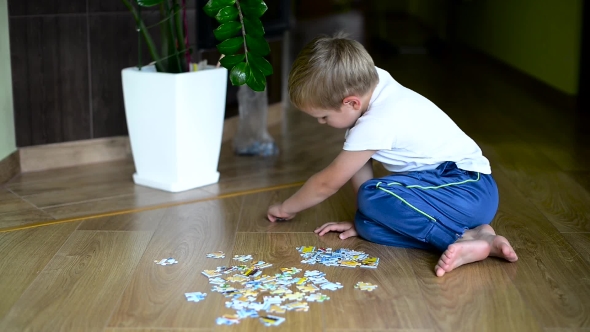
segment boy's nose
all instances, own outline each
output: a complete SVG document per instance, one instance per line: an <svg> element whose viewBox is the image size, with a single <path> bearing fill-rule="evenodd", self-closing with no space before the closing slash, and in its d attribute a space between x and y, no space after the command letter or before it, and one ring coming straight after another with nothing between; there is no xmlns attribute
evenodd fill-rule
<svg viewBox="0 0 590 332"><path fill-rule="evenodd" d="M326 120L322 118L319 118L317 119L320 124L325 124L326 122Z"/></svg>

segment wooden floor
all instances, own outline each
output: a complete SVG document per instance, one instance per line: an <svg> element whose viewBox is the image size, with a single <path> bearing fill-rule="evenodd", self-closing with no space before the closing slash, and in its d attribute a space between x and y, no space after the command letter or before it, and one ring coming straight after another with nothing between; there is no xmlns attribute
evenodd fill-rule
<svg viewBox="0 0 590 332"><path fill-rule="evenodd" d="M301 181L328 164L341 148L344 132L316 124L314 120L290 109L283 124L270 129L283 152L279 157L266 159L233 156L230 145L224 145L220 165L221 179L218 184L178 194L169 194L132 184L133 163L123 162L21 175L0 188L0 228L5 230L53 220L56 224L0 233L0 331L258 331L266 328L256 319L246 319L234 327L217 326L214 319L233 310L224 308L225 297L213 292L201 271L235 263L230 258L236 254L248 254L273 264L269 271L275 274L281 266L326 271L328 280L341 282L344 289L324 292L332 298L324 303L310 303L309 312L287 312L285 322L274 331L590 331L590 122L570 111L544 103L488 64L469 58L443 64L426 56L403 56L375 59L378 65L391 71L397 80L433 100L479 143L489 159L500 190L500 207L492 226L511 241L520 259L514 264L495 259L467 265L438 279L433 272L438 253L381 246L356 238L342 241L334 234L319 238L312 232L315 227L329 221L352 220L355 198L348 187L322 204L300 214L292 222L271 224L264 217L268 205L287 197L299 187ZM295 248L302 245L362 250L381 259L377 270L303 265ZM206 300L198 303L186 302L184 292L208 292ZM373 293L361 292L353 287L357 281L373 282L379 286ZM154 260L173 256L180 263L170 266L155 265ZM206 259L206 253L222 250L228 255L223 260Z"/></svg>

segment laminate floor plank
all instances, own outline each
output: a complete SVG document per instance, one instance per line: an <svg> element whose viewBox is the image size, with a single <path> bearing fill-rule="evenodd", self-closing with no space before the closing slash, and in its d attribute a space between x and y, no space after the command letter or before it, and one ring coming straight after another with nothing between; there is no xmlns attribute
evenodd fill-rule
<svg viewBox="0 0 590 332"><path fill-rule="evenodd" d="M4 233L0 233L0 293L2 296L0 302L0 325L4 316L19 298L25 290L44 268L51 259L58 251L72 233L78 227L79 223L64 224L51 226L42 229L38 228L25 230L17 232Z"/></svg>
<svg viewBox="0 0 590 332"><path fill-rule="evenodd" d="M299 185L298 187L266 192L250 195L244 197L244 207L238 228L238 232L310 232L318 226L317 213L320 207L318 206L305 210L296 215L294 219L288 221L270 222L267 218L267 212L269 207L273 204L282 202L300 189Z"/></svg>
<svg viewBox="0 0 590 332"><path fill-rule="evenodd" d="M106 328L103 332L212 332L212 329L190 328L164 328L166 329L160 328Z"/></svg>
<svg viewBox="0 0 590 332"><path fill-rule="evenodd" d="M430 313L436 331L543 331L532 312L528 309L528 305L521 297L518 290L502 267L507 263L492 258L484 261L462 266L440 278L435 276L433 270L440 255L417 250L412 250L409 255L410 261L418 278L421 292L428 305L426 310Z"/></svg>
<svg viewBox="0 0 590 332"><path fill-rule="evenodd" d="M590 171L570 171L572 172L567 172L568 175L581 186L588 192L590 193Z"/></svg>
<svg viewBox="0 0 590 332"><path fill-rule="evenodd" d="M536 151L528 149L526 145L516 144L497 145L487 150L493 158L499 162L499 166L506 175L529 201L533 203L560 232L590 232L590 194L566 173L560 170Z"/></svg>
<svg viewBox="0 0 590 332"><path fill-rule="evenodd" d="M320 209L318 209L317 217L318 221L318 226L330 222L339 222L346 221L353 222L354 220L356 209L356 198L352 185L348 184L341 188L338 192L321 203Z"/></svg>
<svg viewBox="0 0 590 332"><path fill-rule="evenodd" d="M0 219L2 214L7 213L12 213L19 212L23 210L29 210L34 207L34 206L25 201L18 196L5 189L0 186Z"/></svg>
<svg viewBox="0 0 590 332"><path fill-rule="evenodd" d="M142 258L109 323L109 328L214 328L216 310L225 301L210 295L206 300L196 303L186 301L184 294L188 292L202 292L210 294L211 289L206 277L200 273L204 270L230 264L229 253L233 251L235 233L242 203L242 197L219 200L214 200L194 204L168 208ZM153 260L174 257L180 263L167 266L156 265ZM225 259L208 259L205 254L221 250L227 254Z"/></svg>
<svg viewBox="0 0 590 332"><path fill-rule="evenodd" d="M166 204L183 202L208 198L215 195L200 189L194 189L188 191L177 193L172 193L156 190L152 190L138 194L121 196L95 200L41 209L57 219L77 217L98 214L115 211L128 210Z"/></svg>
<svg viewBox="0 0 590 332"><path fill-rule="evenodd" d="M66 329L80 331L102 331L128 282L152 235L152 232L109 232L75 231L45 268L9 311L0 326L1 331L43 330L54 331Z"/></svg>
<svg viewBox="0 0 590 332"><path fill-rule="evenodd" d="M160 222L166 213L167 209L158 209L139 212L106 217L89 219L82 221L78 229L79 230L114 231L153 231L158 227Z"/></svg>
<svg viewBox="0 0 590 332"><path fill-rule="evenodd" d="M572 247L574 247L578 254L590 265L590 233L562 233L562 236L566 239Z"/></svg>
<svg viewBox="0 0 590 332"><path fill-rule="evenodd" d="M22 226L37 222L41 222L45 221L54 220L55 218L46 212L33 207L30 208L13 212L4 213L0 215L0 229L3 228Z"/></svg>
<svg viewBox="0 0 590 332"><path fill-rule="evenodd" d="M324 331L329 332L435 332L435 330L431 329L327 329Z"/></svg>
<svg viewBox="0 0 590 332"><path fill-rule="evenodd" d="M76 183L81 181L87 183L97 183L115 179L128 179L135 169L132 159L125 160L85 165L34 172L23 173L13 179L6 184L6 187L13 189L18 193L22 191L24 195L36 193L35 188L42 188L48 184L42 185L41 182L47 182L62 183L62 187L70 183Z"/></svg>
<svg viewBox="0 0 590 332"><path fill-rule="evenodd" d="M333 276L334 280L341 282L345 287L340 290L339 297L332 305L325 308L326 315L325 320L327 329L339 328L388 329L431 329L434 324L428 311L427 302L420 290L419 284L408 255L409 249L387 247L372 243L356 238L352 245L345 244L348 239L343 241L338 238L336 234L329 234L324 241L333 241L336 247L345 247L363 251L374 257L378 257L380 261L377 269L366 269L356 268L352 270L342 267L329 267L325 271ZM371 292L366 292L353 288L358 281L367 282L378 285L377 289Z"/></svg>
<svg viewBox="0 0 590 332"><path fill-rule="evenodd" d="M502 265L528 306L542 327L590 327L590 283L587 278L580 278L580 276L590 275L590 266L546 218L515 186L512 180L501 170L496 170L495 176L500 192L500 208L495 220L492 224L497 234L507 236L520 259L515 263Z"/></svg>
<svg viewBox="0 0 590 332"><path fill-rule="evenodd" d="M35 206L39 208L44 208L63 205L103 199L128 195L140 196L154 193L153 189L135 185L132 180L129 178L124 180L115 180L103 181L103 183L89 184L79 184L64 186L60 186L65 182L52 183L44 182L36 184L52 184L50 188L43 189L37 188L41 192L30 195L22 195L22 197Z"/></svg>

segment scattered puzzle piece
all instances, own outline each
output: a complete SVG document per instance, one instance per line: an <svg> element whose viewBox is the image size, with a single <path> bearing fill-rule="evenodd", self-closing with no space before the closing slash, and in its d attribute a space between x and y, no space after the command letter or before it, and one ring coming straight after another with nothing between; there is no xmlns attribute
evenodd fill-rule
<svg viewBox="0 0 590 332"><path fill-rule="evenodd" d="M286 312L286 309L278 305L274 304L272 305L271 305L269 310L266 312L271 313L275 313L282 314Z"/></svg>
<svg viewBox="0 0 590 332"><path fill-rule="evenodd" d="M207 258L211 258L218 259L225 258L225 253L221 251L217 251L217 252L210 253L206 255Z"/></svg>
<svg viewBox="0 0 590 332"><path fill-rule="evenodd" d="M266 326L277 326L284 322L285 320L285 318L277 316L268 315L266 316L262 316L260 317L260 321Z"/></svg>
<svg viewBox="0 0 590 332"><path fill-rule="evenodd" d="M290 267L292 268L281 268L281 270L283 273L284 274L292 275L301 272L301 269L299 269L295 267Z"/></svg>
<svg viewBox="0 0 590 332"><path fill-rule="evenodd" d="M233 259L241 262L245 262L253 259L251 255L235 255Z"/></svg>
<svg viewBox="0 0 590 332"><path fill-rule="evenodd" d="M315 285L307 285L303 286L296 286L300 291L305 293L310 292L315 292L319 290Z"/></svg>
<svg viewBox="0 0 590 332"><path fill-rule="evenodd" d="M209 278L211 278L216 277L222 275L214 270L205 270L201 273L204 275Z"/></svg>
<svg viewBox="0 0 590 332"><path fill-rule="evenodd" d="M330 299L328 296L320 293L313 293L306 297L306 300L310 302L323 302Z"/></svg>
<svg viewBox="0 0 590 332"><path fill-rule="evenodd" d="M375 290L378 286L370 283L358 282L354 287L363 291L371 291Z"/></svg>
<svg viewBox="0 0 590 332"><path fill-rule="evenodd" d="M246 276L242 275L236 275L232 276L225 279L229 282L240 283L245 283L245 282L250 280L251 279Z"/></svg>
<svg viewBox="0 0 590 332"><path fill-rule="evenodd" d="M305 295L305 294L300 292L296 292L291 294L286 294L283 296L283 300L286 301L288 300L301 301Z"/></svg>
<svg viewBox="0 0 590 332"><path fill-rule="evenodd" d="M320 285L321 289L325 289L334 291L344 287L338 282L334 283L332 282L328 282Z"/></svg>
<svg viewBox="0 0 590 332"><path fill-rule="evenodd" d="M167 265L176 264L179 262L173 258L166 258L168 259L157 260L153 261L158 265L162 265L163 266Z"/></svg>
<svg viewBox="0 0 590 332"><path fill-rule="evenodd" d="M238 315L224 315L221 317L217 318L216 323L219 325L224 325L222 324L229 325L237 324L240 322L239 317Z"/></svg>
<svg viewBox="0 0 590 332"><path fill-rule="evenodd" d="M350 267L355 268L361 264L356 261L352 260L348 260L346 261L342 261L340 264L340 266L346 267Z"/></svg>
<svg viewBox="0 0 590 332"><path fill-rule="evenodd" d="M197 292L193 292L191 293L185 293L185 298L186 296L187 301L192 302L198 302L204 300L207 294L205 293Z"/></svg>
<svg viewBox="0 0 590 332"><path fill-rule="evenodd" d="M310 253L315 252L315 247L311 246L300 246L302 247L297 247L297 250L302 253Z"/></svg>
<svg viewBox="0 0 590 332"><path fill-rule="evenodd" d="M237 310L237 315L240 319L247 318L258 318L259 316L256 310L250 309L239 309L241 310Z"/></svg>

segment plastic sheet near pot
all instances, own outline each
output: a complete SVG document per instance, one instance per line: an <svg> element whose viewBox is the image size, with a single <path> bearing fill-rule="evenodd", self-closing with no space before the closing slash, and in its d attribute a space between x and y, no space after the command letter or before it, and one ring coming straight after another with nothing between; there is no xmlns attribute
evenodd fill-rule
<svg viewBox="0 0 590 332"><path fill-rule="evenodd" d="M272 137L267 130L268 104L268 97L267 90L260 92L256 92L247 86L241 85L237 94L239 107L239 120L238 131L233 141L234 152L239 155L264 156L270 156L277 155L279 151Z"/></svg>

